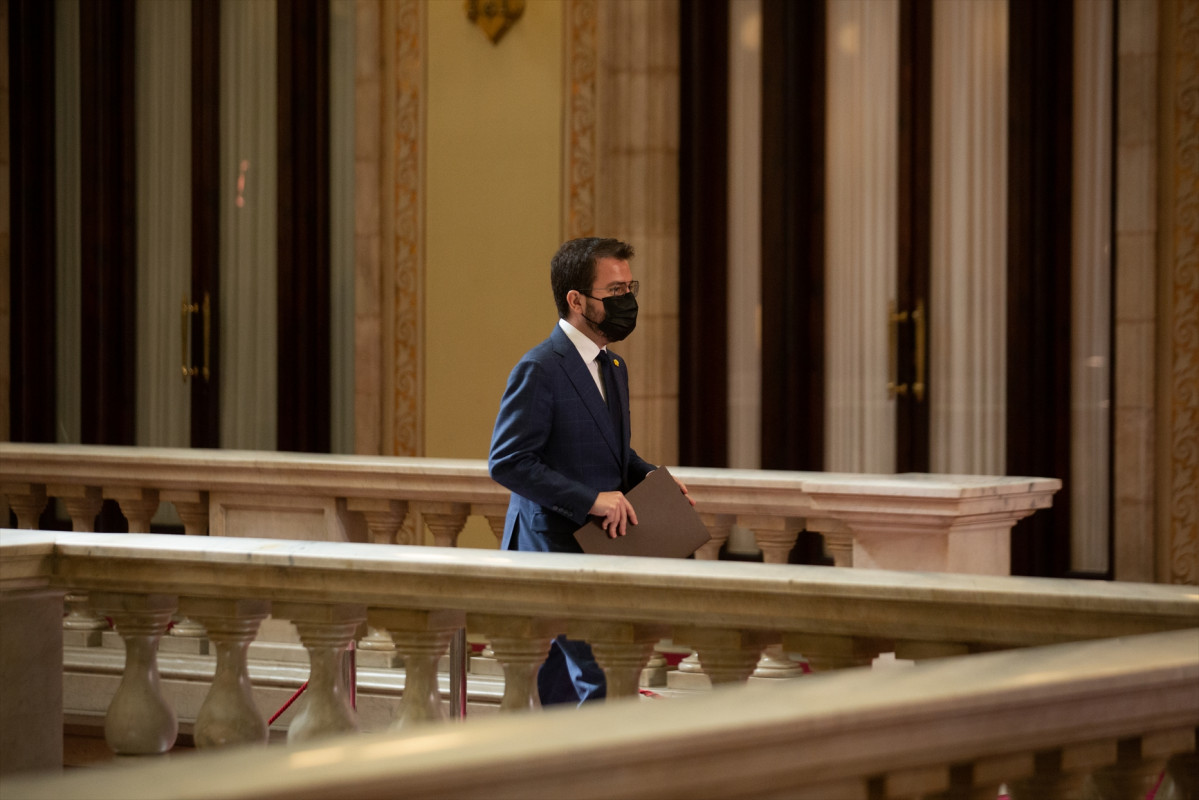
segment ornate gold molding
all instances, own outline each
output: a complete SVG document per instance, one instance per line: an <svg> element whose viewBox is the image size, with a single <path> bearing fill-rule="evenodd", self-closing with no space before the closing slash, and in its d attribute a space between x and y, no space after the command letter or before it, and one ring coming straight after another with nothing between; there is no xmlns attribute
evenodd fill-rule
<svg viewBox="0 0 1199 800"><path fill-rule="evenodd" d="M1199 585L1199 0L1176 0L1161 6L1167 16L1161 29L1173 40L1164 59L1170 87L1166 117L1166 162L1171 166L1166 201L1172 223L1167 229L1165 254L1169 311L1164 322L1168 327L1168 387L1170 496L1167 518L1169 582Z"/></svg>
<svg viewBox="0 0 1199 800"><path fill-rule="evenodd" d="M563 239L595 235L597 152L596 138L598 93L597 88L598 69L597 38L598 9L596 0L568 0L564 17L566 43L565 90L564 106L566 117L564 128L563 221Z"/></svg>
<svg viewBox="0 0 1199 800"><path fill-rule="evenodd" d="M423 329L425 154L425 108L426 14L424 0L398 0L387 5L394 16L394 35L385 38L385 46L395 49L390 55L395 64L392 87L395 109L385 125L384 141L391 143L390 170L391 231L384 244L392 253L393 283L391 339L392 357L385 367L392 370L390 419L390 452L395 455L414 456L424 455Z"/></svg>

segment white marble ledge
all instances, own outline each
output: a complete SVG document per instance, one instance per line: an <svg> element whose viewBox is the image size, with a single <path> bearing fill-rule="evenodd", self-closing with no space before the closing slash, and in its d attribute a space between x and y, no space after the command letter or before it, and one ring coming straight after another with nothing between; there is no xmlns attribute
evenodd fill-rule
<svg viewBox="0 0 1199 800"><path fill-rule="evenodd" d="M1185 631L945 659L898 671L842 670L783 684L728 687L681 700L616 702L534 714L487 717L437 729L340 737L298 747L199 752L182 759L46 778L23 777L0 782L5 800L56 800L62 796L143 800L160 797L163 785L178 799L285 797L295 800L322 800L327 797L388 798L464 797L479 794L497 797L710 797L744 793L747 752L756 764L771 766L754 774L754 792L776 795L814 782L862 780L868 776L1113 739L1190 729L1199 723L1199 659L1199 631Z"/></svg>
<svg viewBox="0 0 1199 800"><path fill-rule="evenodd" d="M341 571L361 579L372 576L387 580L403 575L464 585L487 581L535 585L567 584L580 590L634 593L654 588L717 594L747 592L759 596L835 598L883 601L965 603L980 606L1094 611L1135 609L1142 614L1190 615L1199 627L1199 586L860 569L847 570L813 566L547 553L231 537L192 537L158 534L54 533L0 529L0 563L34 554L44 558L52 542L55 568L60 570L74 559L143 563L156 568L214 563L251 568L291 567L295 573ZM269 574L265 569L255 585L263 585ZM285 586L288 578L269 577Z"/></svg>
<svg viewBox="0 0 1199 800"><path fill-rule="evenodd" d="M248 491L265 488L279 492L302 493L318 490L342 496L402 496L472 502L506 502L508 492L491 480L484 459L443 459L254 451L88 445L54 445L1 442L0 447L0 483L84 483L88 485L133 485L164 489L205 489L215 491ZM742 503L753 503L756 494L790 498L779 511L802 513L808 506L804 494L851 495L957 500L1030 493L1050 496L1062 486L1058 479L997 476L920 474L872 474L667 467L686 482L700 504L708 496L723 504L742 494Z"/></svg>
<svg viewBox="0 0 1199 800"><path fill-rule="evenodd" d="M56 534L37 531L0 531L0 593L47 586L53 575L53 561L56 551ZM12 533L20 536L5 536Z"/></svg>

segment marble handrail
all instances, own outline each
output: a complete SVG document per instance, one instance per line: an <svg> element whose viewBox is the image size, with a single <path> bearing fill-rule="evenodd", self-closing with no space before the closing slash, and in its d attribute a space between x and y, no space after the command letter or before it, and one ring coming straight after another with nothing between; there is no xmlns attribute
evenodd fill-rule
<svg viewBox="0 0 1199 800"><path fill-rule="evenodd" d="M494 530L500 524L509 493L489 478L485 461L110 446L0 443L0 491L18 514L21 527L32 528L48 497L60 497L80 510L76 529L86 530L102 496L120 500L134 530L148 530L148 516L161 500L174 502L187 523L189 516L202 518L188 532L206 532L210 516L215 533L225 533L226 508L254 508L258 497L264 513L252 523L262 526L304 498L325 498L325 513L361 512L372 527L371 541L391 541L410 504L419 506L438 543L453 544L468 514L486 515ZM1004 574L1008 571L1009 533L1014 522L1050 504L1061 481L1047 478L910 474L882 475L690 468L671 468L688 486L715 539L698 557L712 559L734 522L752 530L767 562L783 563L802 528L824 533L838 565Z"/></svg>
<svg viewBox="0 0 1199 800"><path fill-rule="evenodd" d="M998 576L984 576L684 560L532 553L463 549L449 553L436 548L238 538L202 538L136 534L91 534L2 531L0 583L40 576L58 588L89 591L132 591L201 597L248 597L272 601L356 603L374 607L453 610L559 620L604 621L916 640L962 642L989 647L1024 646L1194 627L1199 619L1199 590L1191 586Z"/></svg>

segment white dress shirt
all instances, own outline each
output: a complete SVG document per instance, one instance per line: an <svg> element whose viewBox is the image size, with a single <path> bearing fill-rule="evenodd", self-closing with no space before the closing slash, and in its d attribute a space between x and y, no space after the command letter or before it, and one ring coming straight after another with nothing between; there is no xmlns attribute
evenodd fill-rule
<svg viewBox="0 0 1199 800"><path fill-rule="evenodd" d="M601 350L607 348L601 348L585 334L564 319L560 318L558 324L572 342L589 371L603 399L607 401L604 384L600 371L600 366L596 360Z"/></svg>

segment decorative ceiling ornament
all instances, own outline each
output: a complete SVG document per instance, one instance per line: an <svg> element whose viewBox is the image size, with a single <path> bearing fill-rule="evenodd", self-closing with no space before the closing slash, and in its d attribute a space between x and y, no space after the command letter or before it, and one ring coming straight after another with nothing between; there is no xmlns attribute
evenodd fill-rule
<svg viewBox="0 0 1199 800"><path fill-rule="evenodd" d="M497 43L522 15L525 7L525 0L466 0L465 6L468 19L478 25L493 43Z"/></svg>

